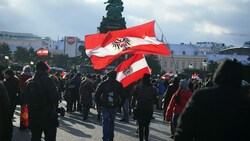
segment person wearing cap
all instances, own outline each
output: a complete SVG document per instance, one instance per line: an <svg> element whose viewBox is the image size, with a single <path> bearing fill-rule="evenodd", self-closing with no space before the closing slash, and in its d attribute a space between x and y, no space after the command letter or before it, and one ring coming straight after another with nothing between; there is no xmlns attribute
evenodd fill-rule
<svg viewBox="0 0 250 141"><path fill-rule="evenodd" d="M175 141L250 141L250 136L249 132L250 124L250 103L249 96L241 92L242 72L241 74L242 64L234 60L227 59L222 62L219 65L213 76L213 81L216 86L209 87L195 91L193 95L188 102L185 108L179 118L175 134Z"/></svg>
<svg viewBox="0 0 250 141"><path fill-rule="evenodd" d="M19 81L17 77L15 75L13 71L14 70L9 69L5 71L4 75L4 79L3 84L7 90L7 92L9 96L11 104L11 112L12 118L13 118L17 103L17 94L19 90Z"/></svg>
<svg viewBox="0 0 250 141"><path fill-rule="evenodd" d="M174 134L176 126L177 126L177 120L179 116L184 108L187 102L192 95L192 93L190 89L188 88L188 84L186 80L184 80L186 79L180 80L178 89L173 95L168 106L166 113L166 118L165 118L167 122L171 122L173 127L173 134ZM175 136L169 136L172 138Z"/></svg>
<svg viewBox="0 0 250 141"><path fill-rule="evenodd" d="M153 85L150 80L150 74L144 74L143 78L142 79L142 83L140 83L136 85L132 95L132 102L135 103L136 111L135 115L134 115L138 122L139 126L139 140L142 141L148 141L149 133L149 128L150 122L153 116L154 106L154 104L157 100L157 91L155 87L153 87Z"/></svg>
<svg viewBox="0 0 250 141"><path fill-rule="evenodd" d="M121 83L116 80L117 71L112 70L107 74L108 78L100 83L100 86L99 84L95 93L95 99L98 106L99 104L103 119L103 141L113 141L114 139L114 124L118 107L120 107L121 101L121 95L123 95L123 87Z"/></svg>
<svg viewBox="0 0 250 141"><path fill-rule="evenodd" d="M28 105L29 111L29 128L31 131L31 141L40 141L41 139L42 132L44 132L45 137L45 141L56 141L56 136L57 128L59 124L58 119L58 114L56 111L56 106L59 99L59 95L58 95L56 87L53 81L49 76L48 72L48 68L47 64L42 61L39 61L36 65L36 71L33 77L30 79L26 81L25 91L25 95L27 95L28 97L26 101L24 103ZM29 102L29 98L28 94L29 84L32 81L36 81L40 83L42 88L42 94L44 95L44 99L42 100L48 101L45 103L47 103L44 109L39 111L35 110L31 102Z"/></svg>

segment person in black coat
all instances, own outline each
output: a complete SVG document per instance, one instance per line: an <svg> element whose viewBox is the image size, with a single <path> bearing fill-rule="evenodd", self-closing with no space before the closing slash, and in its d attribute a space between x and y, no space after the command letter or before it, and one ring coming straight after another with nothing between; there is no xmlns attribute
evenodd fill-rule
<svg viewBox="0 0 250 141"><path fill-rule="evenodd" d="M4 86L0 83L0 141L11 141L13 128L12 120L11 109L11 105L10 100L8 96L7 92Z"/></svg>
<svg viewBox="0 0 250 141"><path fill-rule="evenodd" d="M36 64L36 72L33 78L30 79L26 81L25 92L25 96L27 96L27 98L25 98L25 103L28 104L29 112L29 128L31 131L31 141L40 141L41 139L42 132L44 132L45 136L45 141L56 141L56 136L57 128L59 124L58 119L58 114L56 110L57 103L59 99L59 95L58 95L56 87L52 79L49 77L48 72L48 67L44 62L40 61ZM38 107L42 107L41 106L44 108L39 108L39 110L36 109L37 105L34 104L34 99L31 100L32 95L34 95L34 93L30 93L29 89L30 90L34 89L38 89L38 87L34 88L30 87L33 86L28 84L32 82L30 81L36 81L40 83L41 85L40 90L36 90L38 94L39 92L43 95L40 101L43 101L42 105Z"/></svg>
<svg viewBox="0 0 250 141"><path fill-rule="evenodd" d="M124 91L122 84L118 81L116 79L117 72L113 70L112 70L107 74L108 78L100 83L100 86L99 84L95 93L95 98L97 105L101 106L100 107L101 113L102 111L103 121L102 125L103 127L103 141L113 141L114 139L114 132L115 120L118 106L119 107L120 107L121 101L121 95L123 95Z"/></svg>
<svg viewBox="0 0 250 141"><path fill-rule="evenodd" d="M139 137L140 141L144 141L142 140L145 139L145 141L148 141L149 132L149 128L150 122L153 116L154 106L155 101L157 101L157 91L156 89L150 81L150 74L144 74L144 75L142 79L142 83L135 86L135 88L133 92L132 101L134 101L136 109L135 115L134 115L137 120L138 120L139 128Z"/></svg>
<svg viewBox="0 0 250 141"><path fill-rule="evenodd" d="M194 94L189 101L186 106L179 118L175 136L175 141L240 141L250 141L250 136L249 132L250 124L250 103L248 95L240 92L242 78L241 77L241 69L242 65L236 61L229 60L225 60L225 62L221 63L217 69L213 77L213 81L215 84L215 86L198 90Z"/></svg>
<svg viewBox="0 0 250 141"><path fill-rule="evenodd" d="M18 98L17 94L19 91L19 80L15 75L13 71L14 70L9 69L5 71L4 75L4 79L3 84L5 87L7 91L11 104L11 110L12 118L14 117L14 113L16 108Z"/></svg>

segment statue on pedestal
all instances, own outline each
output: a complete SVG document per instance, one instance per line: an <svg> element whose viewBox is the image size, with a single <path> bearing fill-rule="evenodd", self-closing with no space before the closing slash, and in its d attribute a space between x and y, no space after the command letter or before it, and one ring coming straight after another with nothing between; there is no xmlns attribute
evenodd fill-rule
<svg viewBox="0 0 250 141"><path fill-rule="evenodd" d="M109 0L106 2L103 3L105 4L109 3L108 4L106 7L106 11L107 11L106 17L103 16L102 21L100 24L100 27L98 27L100 33L107 33L109 31L124 29L126 28L126 24L125 19L126 18L122 17L122 13L124 8L123 6L123 2L120 0Z"/></svg>

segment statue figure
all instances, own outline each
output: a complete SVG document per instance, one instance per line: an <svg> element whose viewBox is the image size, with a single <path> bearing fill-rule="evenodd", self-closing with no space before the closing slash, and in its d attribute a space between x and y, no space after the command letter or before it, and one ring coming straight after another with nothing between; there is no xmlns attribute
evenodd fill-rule
<svg viewBox="0 0 250 141"><path fill-rule="evenodd" d="M124 3L120 0L109 0L103 3L105 4L109 4L106 7L106 12L107 10L106 17L103 16L102 21L99 28L100 33L105 33L109 31L114 30L125 29L126 27L126 25L125 18L122 17L122 13L124 9L123 4Z"/></svg>

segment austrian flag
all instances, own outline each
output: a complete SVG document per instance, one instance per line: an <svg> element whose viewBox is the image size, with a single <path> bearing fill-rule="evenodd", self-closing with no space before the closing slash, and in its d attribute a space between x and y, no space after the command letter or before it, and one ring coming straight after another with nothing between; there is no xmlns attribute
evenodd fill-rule
<svg viewBox="0 0 250 141"><path fill-rule="evenodd" d="M145 73L149 74L151 73L150 68L149 68L147 63L146 60L142 54L137 54L125 61L120 64L116 69L117 75L116 80L122 83L123 87L125 87L132 83L133 82L138 80L143 77L143 76Z"/></svg>
<svg viewBox="0 0 250 141"><path fill-rule="evenodd" d="M48 56L48 48L41 48L36 51L36 52L38 56Z"/></svg>
<svg viewBox="0 0 250 141"><path fill-rule="evenodd" d="M167 46L163 43L157 40L155 35L154 28L155 21L152 21L147 23L137 26L121 30L111 31L106 34L97 34L87 35L85 36L85 40L86 54L89 56L95 70L96 69L100 69L104 68L109 65L112 61L125 54L153 54L170 56L171 54Z"/></svg>

